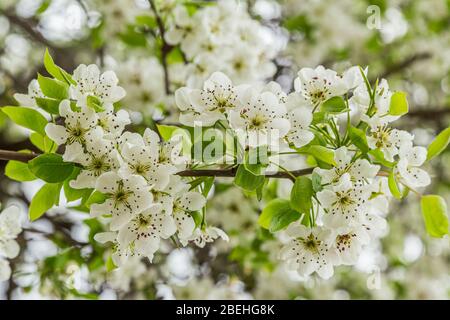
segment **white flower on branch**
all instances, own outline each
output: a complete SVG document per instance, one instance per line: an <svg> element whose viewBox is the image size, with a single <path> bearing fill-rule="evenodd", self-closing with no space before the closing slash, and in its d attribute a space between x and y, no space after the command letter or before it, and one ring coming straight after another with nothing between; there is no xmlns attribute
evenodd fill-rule
<svg viewBox="0 0 450 320"><path fill-rule="evenodd" d="M148 257L151 262L153 258L153 254L160 248L160 239L166 239L173 235L176 231L176 226L173 217L165 212L160 204L153 204L146 210L136 215L126 224L119 230L118 237L118 242L123 246L127 246L132 245L136 253Z"/></svg>
<svg viewBox="0 0 450 320"><path fill-rule="evenodd" d="M103 137L103 130L97 125L98 121L98 117L94 110L86 107L76 111L72 110L71 103L69 100L64 100L60 103L59 108L60 116L64 118L64 125L60 125L52 123L47 124L45 131L50 138L59 145L64 144L67 146L63 157L65 161L71 161L77 157L81 146L84 146L88 143L93 143Z"/></svg>
<svg viewBox="0 0 450 320"><path fill-rule="evenodd" d="M113 71L107 71L102 74L97 66L92 64L87 66L82 64L74 71L73 78L78 84L75 86L71 86L71 96L76 100L79 105L86 107L88 97L91 96L98 98L104 105L112 104L122 99L126 94L124 89L118 85L118 81L117 77Z"/></svg>
<svg viewBox="0 0 450 320"><path fill-rule="evenodd" d="M104 203L98 204L93 204L90 209L91 215L95 217L103 215L111 215L112 220L110 226L111 230L115 231L120 229L123 225L130 221L133 216L140 213L149 208L152 203L153 198L146 180L140 176L133 175L123 178L116 173L112 172L107 172L100 176L96 184L96 190L101 192L106 195L106 199Z"/></svg>
<svg viewBox="0 0 450 320"><path fill-rule="evenodd" d="M334 273L331 257L330 242L333 240L329 231L320 227L309 228L302 225L292 224L286 230L287 235L292 238L288 244L283 247L280 253L280 258L286 261L288 269L297 271L302 276L308 276L314 272L324 279L330 278Z"/></svg>
<svg viewBox="0 0 450 320"><path fill-rule="evenodd" d="M431 180L429 174L425 170L418 168L426 161L427 153L427 149L423 147L415 146L411 144L400 147L399 156L400 159L396 167L396 173L404 184L412 188L420 187L424 187L430 184Z"/></svg>

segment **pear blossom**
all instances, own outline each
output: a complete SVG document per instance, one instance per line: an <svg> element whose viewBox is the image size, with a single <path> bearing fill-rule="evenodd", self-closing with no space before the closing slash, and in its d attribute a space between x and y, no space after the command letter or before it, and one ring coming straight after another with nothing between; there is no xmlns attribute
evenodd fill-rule
<svg viewBox="0 0 450 320"><path fill-rule="evenodd" d="M394 161L394 157L399 153L399 149L404 145L408 144L412 141L414 137L409 133L405 131L396 129L386 126L376 126L372 127L367 137L368 146L372 149L378 149L382 151L386 160L390 161Z"/></svg>
<svg viewBox="0 0 450 320"><path fill-rule="evenodd" d="M358 159L352 162L355 152L349 151L347 147L341 147L336 149L334 158L336 165L332 168L328 170L319 168L315 168L314 171L321 176L321 180L322 184L337 183L346 172L350 175L350 179L354 182L373 179L377 174L380 168L378 165L372 165L367 159Z"/></svg>
<svg viewBox="0 0 450 320"><path fill-rule="evenodd" d="M116 112L112 109L97 113L98 117L98 126L103 129L104 133L104 138L112 140L117 138L121 135L125 128L125 126L131 123L129 113L125 110L120 110Z"/></svg>
<svg viewBox="0 0 450 320"><path fill-rule="evenodd" d="M371 239L366 229L361 225L355 224L336 229L334 232L335 234L334 239L331 245L332 250L330 254L334 265L354 265L357 261L365 245L369 244Z"/></svg>
<svg viewBox="0 0 450 320"><path fill-rule="evenodd" d="M1 212L0 217L0 282L9 279L11 275L11 270L8 261L5 259L13 259L18 255L20 250L19 245L15 239L22 231L20 215L20 209L16 206L10 206Z"/></svg>
<svg viewBox="0 0 450 320"><path fill-rule="evenodd" d="M168 141L161 141L161 140L157 133L149 129L146 129L143 136L146 145L150 147L157 156L157 162L162 165L166 165L166 169L169 173L173 173L176 171L182 170L186 167L190 160L190 155L185 155L183 151L183 137L181 133L179 134L175 132L172 136Z"/></svg>
<svg viewBox="0 0 450 320"><path fill-rule="evenodd" d="M174 219L163 210L163 206L157 204L153 204L146 210L136 215L125 225L119 230L118 237L118 242L126 246L131 244L136 252L141 255L148 257L150 261L152 261L153 255L159 248L161 239L166 239L173 235L176 231L176 227Z"/></svg>
<svg viewBox="0 0 450 320"><path fill-rule="evenodd" d="M97 180L102 174L111 171L117 171L120 167L120 156L114 146L113 141L102 139L86 146L86 152L80 147L72 161L81 164L83 168L75 180L70 181L70 186L77 189L90 188L94 188Z"/></svg>
<svg viewBox="0 0 450 320"><path fill-rule="evenodd" d="M292 143L295 147L299 148L306 145L314 139L314 135L308 128L312 121L313 117L311 110L305 107L299 107L287 113L287 118L290 122L290 129L285 138L288 143Z"/></svg>
<svg viewBox="0 0 450 320"><path fill-rule="evenodd" d="M277 96L270 92L266 92L260 93L252 89L248 89L243 95L240 108L229 112L228 119L231 127L238 132L238 136L241 140L245 139L244 143L248 141L248 145L252 147L257 147L263 145L271 145L276 141L286 136L290 128L290 124L289 120L285 119L286 110L284 105L280 104Z"/></svg>
<svg viewBox="0 0 450 320"><path fill-rule="evenodd" d="M349 173L345 173L337 184L331 186L317 193L317 197L321 205L326 213L323 218L324 224L326 226L332 228L340 227L347 224L352 221L358 221L365 212L367 212L367 203L371 194L371 190L360 182L352 183Z"/></svg>
<svg viewBox="0 0 450 320"><path fill-rule="evenodd" d="M410 145L406 145L400 148L399 155L400 160L398 162L395 169L396 174L399 176L401 182L407 186L413 188L420 187L424 187L430 184L431 180L429 174L425 170L418 168L426 161L427 153L427 149L423 147L418 146L414 146Z"/></svg>
<svg viewBox="0 0 450 320"><path fill-rule="evenodd" d="M77 82L76 86L71 85L71 94L80 106L87 107L87 100L89 96L99 99L102 104L106 105L110 105L122 99L126 94L124 89L118 85L118 79L116 75L113 71L107 71L102 74L97 66L93 64L87 66L83 64L76 68L73 74L73 79Z"/></svg>
<svg viewBox="0 0 450 320"><path fill-rule="evenodd" d="M18 93L14 94L14 98L18 101L20 105L25 106L33 107L37 107L36 101L35 98L43 98L45 97L41 89L37 80L35 79L34 79L29 83L28 88L28 94L22 94Z"/></svg>
<svg viewBox="0 0 450 320"><path fill-rule="evenodd" d="M296 92L301 93L305 105L316 106L332 97L343 95L347 90L346 82L334 71L329 69L325 69L323 66L319 66L315 69L309 68L302 68L299 72L294 84Z"/></svg>
<svg viewBox="0 0 450 320"><path fill-rule="evenodd" d="M114 172L107 172L100 176L97 181L95 189L105 194L106 199L103 203L91 205L90 212L92 216L97 217L101 215L111 215L110 229L113 231L119 230L125 224L130 221L133 216L142 212L151 206L153 198L146 181L143 177L135 175L128 176L124 178Z"/></svg>
<svg viewBox="0 0 450 320"><path fill-rule="evenodd" d="M45 128L48 137L59 145L66 144L66 150L63 156L65 161L71 161L78 156L74 150L79 150L80 146L84 146L88 143L92 143L102 138L103 130L97 125L98 121L98 117L94 110L88 108L75 111L71 110L71 105L69 100L63 100L59 106L60 115L64 118L64 125L49 123ZM70 148L71 145L73 149Z"/></svg>
<svg viewBox="0 0 450 320"><path fill-rule="evenodd" d="M222 230L216 227L206 227L204 228L196 228L193 233L192 236L187 239L189 241L193 241L198 247L202 248L208 243L214 242L216 239L220 238L225 241L229 241L229 238L226 233Z"/></svg>
<svg viewBox="0 0 450 320"><path fill-rule="evenodd" d="M307 228L305 226L293 223L286 230L287 235L291 238L290 242L281 249L280 256L282 260L286 261L288 269L297 271L302 276L308 276L315 272L322 278L327 279L331 277L334 273L334 272L330 247L330 243L332 240L330 231L320 227Z"/></svg>
<svg viewBox="0 0 450 320"><path fill-rule="evenodd" d="M160 155L159 145L155 144L148 146L144 144L144 139L140 137L139 144L134 145L126 143L122 149L121 154L125 164L119 170L123 176L134 175L138 175L144 177L150 185L157 189L163 189L169 182L169 177L177 171L173 165L167 164L159 163Z"/></svg>

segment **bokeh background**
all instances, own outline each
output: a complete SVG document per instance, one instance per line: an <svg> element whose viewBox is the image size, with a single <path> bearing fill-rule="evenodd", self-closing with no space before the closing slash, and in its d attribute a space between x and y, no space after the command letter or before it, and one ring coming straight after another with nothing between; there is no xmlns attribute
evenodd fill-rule
<svg viewBox="0 0 450 320"><path fill-rule="evenodd" d="M128 95L122 105L132 113L134 129L141 130L158 122L177 122L177 114L172 93L179 85L199 86L215 69L225 71L236 83L276 80L288 92L300 67L314 67L320 64L338 71L352 65L369 66L370 79L387 78L392 89L407 91L411 112L395 125L413 132L416 144L425 146L450 123L450 1L446 0L343 0L337 1L301 0L269 0L239 1L238 9L223 12L232 20L234 14L245 18L235 20L235 27L228 32L239 32L240 41L221 42L213 44L227 52L226 58L214 56L214 50L206 58L197 48L211 46L206 32L198 31L188 44L176 45L168 54L164 68L154 15L147 0L0 0L0 106L17 105L14 93L28 93L28 85L38 72L44 72L42 62L45 48L49 48L57 64L71 72L81 63L93 63L116 72ZM219 180L208 206L208 220L229 233L230 242L217 242L204 248L174 248L168 241L152 265L138 258L132 259L121 269L107 272L104 261L108 258L108 249L95 242L91 236L103 228L102 223L70 208L72 204L64 204L49 211L44 218L32 224L26 222L27 206L40 183L16 183L3 176L4 162L0 162L0 201L4 207L14 202L23 208L24 232L18 237L22 253L10 263L15 274L8 282L0 282L0 298L7 299L247 299L448 299L450 295L450 261L449 238L433 239L426 235L417 198L413 196L398 204L391 204L388 233L380 241L364 251L356 267L338 267L333 279L303 278L286 271L278 261L279 242L255 223L262 204L232 186L231 181ZM156 2L168 30L176 19L178 7L183 6L188 9L193 30L199 27L202 17L210 15L214 18L212 7L225 6L232 1L187 1L167 0ZM427 169L435 179L427 191L440 194L450 203L450 152L447 148L440 158L433 161ZM9 122L0 110L0 149L19 150L35 148L27 140L27 132ZM271 182L266 196L288 197L288 182ZM245 45L258 46L256 56L250 57ZM170 78L168 91L165 81L165 70Z"/></svg>

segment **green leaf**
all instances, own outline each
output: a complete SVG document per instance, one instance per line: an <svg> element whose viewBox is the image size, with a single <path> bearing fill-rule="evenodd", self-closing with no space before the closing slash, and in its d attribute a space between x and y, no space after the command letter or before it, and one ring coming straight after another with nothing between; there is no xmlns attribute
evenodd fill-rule
<svg viewBox="0 0 450 320"><path fill-rule="evenodd" d="M394 163L389 161L385 159L383 152L379 149L373 149L375 150L371 150L367 153L372 156L373 156L375 164L376 163L377 163L381 164L386 167L391 168L394 166Z"/></svg>
<svg viewBox="0 0 450 320"><path fill-rule="evenodd" d="M48 123L47 119L40 113L34 109L25 107L20 107L8 106L1 109L12 121L19 125L39 133L45 136L45 128Z"/></svg>
<svg viewBox="0 0 450 320"><path fill-rule="evenodd" d="M421 198L421 204L422 214L424 219L427 232L431 236L440 238L448 234L449 223L448 220L447 206L444 199L437 195L426 195Z"/></svg>
<svg viewBox="0 0 450 320"><path fill-rule="evenodd" d="M180 129L180 128L176 126L162 125L156 124L158 131L161 136L163 140L168 141L172 137L175 132L176 131Z"/></svg>
<svg viewBox="0 0 450 320"><path fill-rule="evenodd" d="M267 146L261 146L263 147L253 148L250 149L245 153L243 166L244 165L246 170L256 175L261 175L262 169L266 167L269 163L268 158L268 151Z"/></svg>
<svg viewBox="0 0 450 320"><path fill-rule="evenodd" d="M43 75L38 74L38 79L37 79L40 87L44 95L50 98L53 98L59 100L63 100L68 98L69 96L69 91L68 93L69 86L64 82L54 79L42 76Z"/></svg>
<svg viewBox="0 0 450 320"><path fill-rule="evenodd" d="M199 211L195 211L193 212L189 212L189 213L192 217L195 223L196 228L197 227L200 227L203 221L203 216L201 212Z"/></svg>
<svg viewBox="0 0 450 320"><path fill-rule="evenodd" d="M32 222L39 218L48 210L59 203L60 189L61 191L62 184L58 183L47 183L36 193L32 200L30 204L29 211L29 217Z"/></svg>
<svg viewBox="0 0 450 320"><path fill-rule="evenodd" d="M137 25L144 26L149 28L152 29L157 27L157 23L155 17L148 15L140 15L135 18L135 20Z"/></svg>
<svg viewBox="0 0 450 320"><path fill-rule="evenodd" d="M75 180L80 172L81 172L81 168L75 167L71 175L65 180L63 185L65 197L66 197L67 201L71 202L82 198L86 198L90 196L93 191L93 189L86 188L82 189L76 189L71 187L70 185L70 181Z"/></svg>
<svg viewBox="0 0 450 320"><path fill-rule="evenodd" d="M214 177L204 177L206 178L203 185L202 194L205 197L207 197L211 189L214 184Z"/></svg>
<svg viewBox="0 0 450 320"><path fill-rule="evenodd" d="M327 119L327 113L323 111L313 112L313 117L312 124L316 124L325 122Z"/></svg>
<svg viewBox="0 0 450 320"><path fill-rule="evenodd" d="M36 10L36 14L38 15L44 13L49 7L51 3L51 0L43 0L40 5L38 9Z"/></svg>
<svg viewBox="0 0 450 320"><path fill-rule="evenodd" d="M367 141L366 135L364 131L355 127L351 126L348 131L351 142L357 147L362 151L360 152L366 153L369 151L369 147Z"/></svg>
<svg viewBox="0 0 450 320"><path fill-rule="evenodd" d="M111 255L110 255L107 260L105 266L107 272L110 272L116 269L117 267L114 263Z"/></svg>
<svg viewBox="0 0 450 320"><path fill-rule="evenodd" d="M297 177L295 181L294 185L291 191L290 200L291 207L301 213L309 213L312 206L312 197L314 193L312 180L306 177Z"/></svg>
<svg viewBox="0 0 450 320"><path fill-rule="evenodd" d="M47 182L52 183L61 182L65 180L70 176L75 166L71 163L64 162L61 156L56 154L44 154L35 158L28 163L29 168L35 175L37 177Z"/></svg>
<svg viewBox="0 0 450 320"><path fill-rule="evenodd" d="M92 109L96 112L101 112L105 111L103 104L99 98L95 96L89 95L87 98L86 103L87 101L87 106Z"/></svg>
<svg viewBox="0 0 450 320"><path fill-rule="evenodd" d="M42 136L41 134L34 132L30 135L30 140L34 146L35 146L40 150L46 153L53 153L57 150L58 146L56 143L46 136Z"/></svg>
<svg viewBox="0 0 450 320"><path fill-rule="evenodd" d="M450 127L440 132L436 137L429 146L428 149L427 160L430 160L441 153L441 152L445 150L450 142Z"/></svg>
<svg viewBox="0 0 450 320"><path fill-rule="evenodd" d="M93 204L100 204L106 201L107 198L106 195L98 191L94 191L90 196L84 205L88 208Z"/></svg>
<svg viewBox="0 0 450 320"><path fill-rule="evenodd" d="M323 146L318 145L314 145L307 148L306 152L311 155L318 160L331 165L336 165L334 158L334 151Z"/></svg>
<svg viewBox="0 0 450 320"><path fill-rule="evenodd" d="M48 113L58 115L59 113L59 108L60 100L50 98L46 98L36 97L35 100L37 105Z"/></svg>
<svg viewBox="0 0 450 320"><path fill-rule="evenodd" d="M316 192L320 192L323 189L321 181L321 176L318 174L314 172L313 172L311 177L312 181L313 190Z"/></svg>
<svg viewBox="0 0 450 320"><path fill-rule="evenodd" d="M329 99L322 103L321 107L321 111L331 113L339 113L343 112L346 108L346 104L343 98L338 96Z"/></svg>
<svg viewBox="0 0 450 320"><path fill-rule="evenodd" d="M236 185L247 191L255 191L259 186L263 184L265 180L265 176L258 176L245 169L245 165L239 165L236 174L234 181L235 185Z"/></svg>
<svg viewBox="0 0 450 320"><path fill-rule="evenodd" d="M72 76L65 71L61 68L56 65L47 48L44 57L44 65L48 73L54 77L54 78L66 83L69 85L76 85L76 83L73 79Z"/></svg>
<svg viewBox="0 0 450 320"><path fill-rule="evenodd" d="M389 175L388 178L388 185L391 192L393 196L397 199L402 199L402 192L401 192L395 179L394 172L394 170L392 170Z"/></svg>
<svg viewBox="0 0 450 320"><path fill-rule="evenodd" d="M264 209L259 217L258 222L260 226L272 232L280 231L285 228L291 223L297 220L301 217L301 213L291 208L289 201L285 199L275 199L270 201Z"/></svg>
<svg viewBox="0 0 450 320"><path fill-rule="evenodd" d="M143 33L138 32L133 26L128 26L125 32L119 34L119 38L126 44L133 47L145 47L147 44L147 38L145 34Z"/></svg>
<svg viewBox="0 0 450 320"><path fill-rule="evenodd" d="M27 164L19 161L10 160L7 164L5 168L5 175L9 178L13 180L22 182L25 181L31 181L36 180L36 178L32 172L29 169Z"/></svg>
<svg viewBox="0 0 450 320"><path fill-rule="evenodd" d="M392 95L390 103L389 112L390 115L399 116L403 115L407 113L408 113L409 108L408 103L405 92L396 92Z"/></svg>

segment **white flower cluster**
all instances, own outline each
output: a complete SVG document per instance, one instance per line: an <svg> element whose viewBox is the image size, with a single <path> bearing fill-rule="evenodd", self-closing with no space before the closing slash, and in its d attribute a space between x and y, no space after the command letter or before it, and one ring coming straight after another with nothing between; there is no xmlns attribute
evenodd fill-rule
<svg viewBox="0 0 450 320"><path fill-rule="evenodd" d="M181 135L175 135L168 141L162 141L156 132L147 129L143 135L124 131L126 125L130 124L129 114L123 110L115 112L113 104L125 97L125 91L119 86L117 76L111 70L101 74L96 65L81 65L74 72L75 85L70 86L71 100L65 100L60 103L59 110L63 123L49 123L46 127L46 134L59 145L65 145L63 160L80 164L82 170L76 179L70 182L70 186L77 189L93 188L104 195L104 202L92 204L90 208L91 215L95 217L103 216L109 219L110 232L97 234L96 239L101 242L111 241L115 244L113 258L114 263L119 266L130 256L144 256L152 260L154 254L159 248L161 240L176 235L183 246L192 241L200 246L219 237L228 238L220 229L204 226L198 229L191 213L202 210L207 200L201 193L191 190L191 185L175 174L186 167L190 159L182 155ZM92 107L90 101L95 101L97 109Z"/></svg>
<svg viewBox="0 0 450 320"><path fill-rule="evenodd" d="M373 159L363 155L351 141L342 137L342 129L350 124L350 114L354 114L352 121L367 125L367 142L369 149L381 152L386 160L393 163L393 172L400 185L412 189L427 186L430 182L429 174L419 168L425 161L427 153L425 148L412 145L413 136L407 132L391 128L389 124L400 117L389 114L392 93L383 79L372 93L364 80L365 76L358 67L351 67L341 75L320 65L317 69L303 68L295 81L295 92L288 95L282 92L280 86L272 82L262 88L244 85L236 86L222 73L214 73L205 83L203 89L180 88L176 93L176 101L181 111L180 122L189 126L197 125L210 126L220 120L229 126L240 141L244 141L243 150L267 145L271 151L290 148L292 153L311 142L317 134L327 140L325 147L334 151L334 166L330 169L314 168L314 174L321 177L322 190L318 191L313 201L312 218L308 226L295 222L289 226L287 233L292 239L281 252L281 258L287 261L288 266L303 275L308 275L316 271L321 276L328 279L333 273L333 266L343 264L355 264L364 245L383 234L386 223L382 216L387 214L390 194L386 177L379 177L380 166L372 164ZM313 117L323 103L332 98L352 96L347 102L346 123L340 129L339 122L343 120L338 114L328 113L329 120L325 123L313 124Z"/></svg>
<svg viewBox="0 0 450 320"><path fill-rule="evenodd" d="M0 282L4 281L10 278L11 274L11 269L9 263L7 259L12 259L16 257L19 253L20 249L19 245L15 239L22 231L20 215L20 209L16 206L10 206L1 212L0 217Z"/></svg>
<svg viewBox="0 0 450 320"><path fill-rule="evenodd" d="M270 61L276 56L278 49L270 42L273 37L270 30L251 18L244 3L227 0L220 0L216 5L208 6L198 10L191 16L185 6L181 5L176 6L173 10L172 18L168 22L169 26L165 38L168 43L174 45L180 44L182 51L190 62L187 67L187 86L195 88L200 87L204 80L214 71L221 71L226 73L234 80L239 83L260 81L275 74L275 65Z"/></svg>

